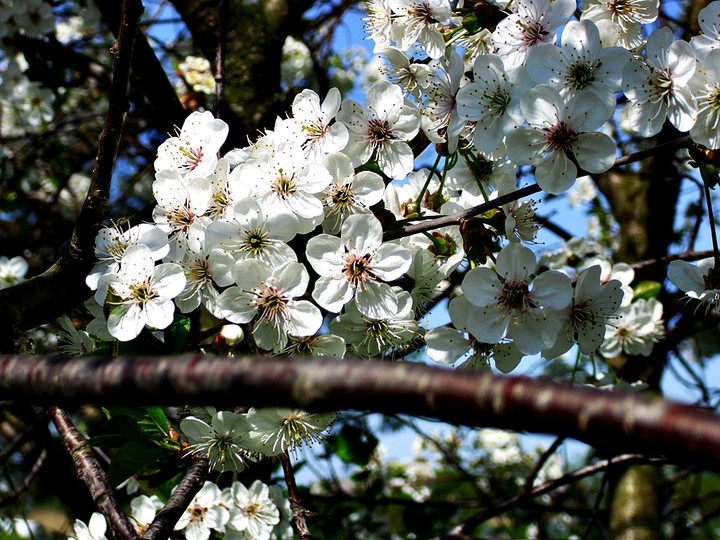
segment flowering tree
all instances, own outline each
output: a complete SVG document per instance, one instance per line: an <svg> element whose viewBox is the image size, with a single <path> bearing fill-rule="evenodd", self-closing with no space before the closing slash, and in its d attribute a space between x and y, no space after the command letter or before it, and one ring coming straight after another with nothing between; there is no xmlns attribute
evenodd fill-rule
<svg viewBox="0 0 720 540"><path fill-rule="evenodd" d="M604 536L648 538L713 534L715 476L720 450L720 420L715 414L717 390L703 372L716 356L719 291L713 200L720 164L720 2L698 2L527 0L494 3L439 0L302 1L176 0L169 6L136 0L88 3L4 0L0 30L2 178L0 221L0 375L4 476L0 500L10 510L1 527L18 536L55 534L45 519L20 517L52 500L71 521L56 534L78 538L287 538ZM338 20L360 8L376 59L366 71L330 47ZM420 437L409 461L383 460L380 432L402 429ZM695 403L683 405L660 398L666 373L692 390ZM586 230L551 213L545 202L580 207ZM512 431L556 435L548 448L530 447ZM568 437L588 444L583 456L559 453ZM384 426L373 426L359 410L384 413ZM62 493L77 473L83 497ZM430 433L420 417L444 421L442 432ZM542 377L516 376L540 361ZM295 474L319 466L316 480ZM297 449L313 443L314 457ZM332 470L346 465L346 479Z"/></svg>

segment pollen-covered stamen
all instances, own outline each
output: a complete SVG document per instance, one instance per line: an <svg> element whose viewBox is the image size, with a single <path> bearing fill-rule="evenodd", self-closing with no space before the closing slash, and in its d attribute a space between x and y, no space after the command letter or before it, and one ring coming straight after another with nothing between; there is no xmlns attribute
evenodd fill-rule
<svg viewBox="0 0 720 540"><path fill-rule="evenodd" d="M282 169L278 169L279 177L271 184L271 191L283 199L294 194L297 190L297 186L292 175L286 175Z"/></svg>
<svg viewBox="0 0 720 540"><path fill-rule="evenodd" d="M542 41L549 33L540 21L533 21L526 23L518 21L517 23L521 30L523 43L529 46L535 45Z"/></svg>
<svg viewBox="0 0 720 540"><path fill-rule="evenodd" d="M308 142L312 143L323 138L327 134L328 128L326 124L319 122L310 122L312 123L302 124L301 129L306 136L309 140Z"/></svg>
<svg viewBox="0 0 720 540"><path fill-rule="evenodd" d="M355 197L351 187L348 183L341 185L335 185L331 188L330 197L332 205L341 207L342 208L347 208L352 206L355 202Z"/></svg>
<svg viewBox="0 0 720 540"><path fill-rule="evenodd" d="M568 69L566 78L569 86L576 90L582 90L587 87L595 81L595 67L592 63L586 62L577 62L570 65Z"/></svg>
<svg viewBox="0 0 720 540"><path fill-rule="evenodd" d="M493 116L502 116L510 103L511 97L510 93L504 89L499 88L492 92L487 91L482 95L489 112Z"/></svg>
<svg viewBox="0 0 720 540"><path fill-rule="evenodd" d="M389 122L383 120L373 119L368 122L366 133L366 138L375 149L381 147L386 141L394 139Z"/></svg>
<svg viewBox="0 0 720 540"><path fill-rule="evenodd" d="M428 25L437 22L432 13L432 8L428 4L428 2L414 2L408 11L408 15L412 18L414 22Z"/></svg>
<svg viewBox="0 0 720 540"><path fill-rule="evenodd" d="M229 206L231 201L228 189L225 187L214 191L207 213L213 219L220 217L224 213L225 209Z"/></svg>
<svg viewBox="0 0 720 540"><path fill-rule="evenodd" d="M129 302L134 303L144 304L156 297L157 295L152 289L149 282L145 281L138 283L134 283L129 286L130 294Z"/></svg>
<svg viewBox="0 0 720 540"><path fill-rule="evenodd" d="M257 257L265 249L268 244L267 233L260 228L254 228L246 231L240 248L242 251L249 252L253 257Z"/></svg>
<svg viewBox="0 0 720 540"><path fill-rule="evenodd" d="M366 254L362 256L352 255L348 256L345 260L345 264L343 272L347 279L352 285L359 286L370 280L375 279L371 271L370 256Z"/></svg>
<svg viewBox="0 0 720 540"><path fill-rule="evenodd" d="M571 150L578 137L578 133L573 130L564 122L560 122L548 130L546 138L547 142L547 146L546 147L548 151L557 152L562 151Z"/></svg>
<svg viewBox="0 0 720 540"><path fill-rule="evenodd" d="M193 148L191 147L189 142L186 141L184 145L179 147L179 151L184 159L180 166L182 169L186 169L189 171L193 171L201 162L204 156L203 147Z"/></svg>
<svg viewBox="0 0 720 540"><path fill-rule="evenodd" d="M197 258L187 267L186 266L185 274L187 281L187 287L189 292L188 296L192 296L196 292L206 285L212 283L212 279L209 267L208 256L205 257Z"/></svg>
<svg viewBox="0 0 720 540"><path fill-rule="evenodd" d="M530 298L528 284L524 281L519 282L509 282L504 284L503 290L499 297L498 309L503 311L503 317L506 317L505 313L511 313L513 318L513 323L516 325L520 324L525 313L532 309L539 308L538 304Z"/></svg>
<svg viewBox="0 0 720 540"><path fill-rule="evenodd" d="M288 298L279 290L275 287L269 286L258 294L256 302L261 319L265 319L270 325L276 328L280 326L285 313L286 307L288 303Z"/></svg>
<svg viewBox="0 0 720 540"><path fill-rule="evenodd" d="M168 214L168 221L174 232L187 233L194 222L196 218L194 211L186 202L185 204L176 208Z"/></svg>
<svg viewBox="0 0 720 540"><path fill-rule="evenodd" d="M720 126L720 86L717 86L703 96L698 96L699 114L709 110L709 120L708 125L711 131L717 130Z"/></svg>
<svg viewBox="0 0 720 540"><path fill-rule="evenodd" d="M655 77L653 81L652 80L653 84L657 90L658 96L662 98L666 98L671 94L674 85L673 80L671 76L667 71L663 70L655 70Z"/></svg>

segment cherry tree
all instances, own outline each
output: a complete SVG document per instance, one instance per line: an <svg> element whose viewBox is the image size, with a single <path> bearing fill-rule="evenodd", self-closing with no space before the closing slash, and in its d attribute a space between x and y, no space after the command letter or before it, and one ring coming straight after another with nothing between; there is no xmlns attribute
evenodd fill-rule
<svg viewBox="0 0 720 540"><path fill-rule="evenodd" d="M713 197L718 178L720 2L663 3L651 0L617 2L412 0L246 2L241 0L5 2L0 30L2 181L0 192L0 376L4 477L0 500L8 508L0 527L18 537L244 539L335 537L644 537L712 535L720 429L712 370L716 355L720 281ZM359 14L371 47L336 52L331 44L343 18ZM383 458L382 435L395 430L416 434L418 442L406 458ZM68 521L56 532L31 512L51 497ZM685 404L662 398L668 379L691 392ZM535 447L518 432L554 435L551 443ZM562 452L570 438L584 443L582 452Z"/></svg>

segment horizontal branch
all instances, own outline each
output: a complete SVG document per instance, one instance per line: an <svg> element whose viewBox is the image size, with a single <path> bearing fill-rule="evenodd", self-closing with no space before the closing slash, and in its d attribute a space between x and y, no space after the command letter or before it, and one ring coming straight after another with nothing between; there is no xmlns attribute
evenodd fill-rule
<svg viewBox="0 0 720 540"><path fill-rule="evenodd" d="M523 377L507 377L407 363L373 363L349 360L254 357L219 358L195 355L169 358L151 357L103 359L99 358L69 359L58 357L0 356L0 395L9 400L66 406L94 403L105 405L167 405L190 404L231 408L240 404L250 406L295 406L318 411L343 410L365 410L389 414L401 413L435 418L450 423L569 436L595 446L608 446L616 450L666 456L680 462L688 462L713 470L720 470L720 417L710 411L668 401L643 393L623 391L607 391Z"/></svg>

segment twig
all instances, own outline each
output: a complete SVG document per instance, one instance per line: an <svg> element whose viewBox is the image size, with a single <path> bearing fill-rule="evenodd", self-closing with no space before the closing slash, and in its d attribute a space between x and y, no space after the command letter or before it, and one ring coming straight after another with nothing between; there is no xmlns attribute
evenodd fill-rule
<svg viewBox="0 0 720 540"><path fill-rule="evenodd" d="M539 473L547 461L557 450L565 440L565 437L558 437L542 454L526 479L520 494L529 494L532 490L535 481Z"/></svg>
<svg viewBox="0 0 720 540"><path fill-rule="evenodd" d="M283 453L280 457L288 491L292 513L292 520L295 527L302 540L308 540L312 538L306 522L305 517L307 510L303 507L297 492L297 488L293 469L291 463L287 454Z"/></svg>
<svg viewBox="0 0 720 540"><path fill-rule="evenodd" d="M628 454L615 457L584 467L561 477L547 482L532 489L528 494L523 492L477 514L446 533L432 540L445 540L467 538L466 531L521 504L527 499L534 498L553 491L561 487L578 481L584 478L620 465L643 464L649 463L656 464L664 464L668 462L664 459L652 458L635 454Z"/></svg>
<svg viewBox="0 0 720 540"><path fill-rule="evenodd" d="M9 493L0 498L0 508L8 505L16 500L23 493L28 489L31 483L37 475L45 462L47 457L47 450L43 448L31 468L19 484L15 486L13 490Z"/></svg>
<svg viewBox="0 0 720 540"><path fill-rule="evenodd" d="M174 527L195 496L202 487L208 475L209 467L207 458L202 458L195 462L173 492L166 504L158 513L143 535L141 540L149 540L164 539L169 537Z"/></svg>
<svg viewBox="0 0 720 540"><path fill-rule="evenodd" d="M117 41L111 49L115 57L108 109L103 129L100 135L95 166L86 198L72 233L68 250L57 263L41 275L0 291L0 350L9 351L13 349L14 336L21 330L37 326L57 317L90 295L84 279L92 267L94 260L94 245L95 235L105 215L110 191L111 178L128 104L127 94L134 39L138 22L143 10L140 0L123 0Z"/></svg>
<svg viewBox="0 0 720 540"><path fill-rule="evenodd" d="M139 540L132 524L122 510L119 502L115 496L106 473L98 463L92 449L67 412L57 407L49 407L49 414L70 456L73 460L79 477L86 485L94 502L106 517L117 537L121 540Z"/></svg>

